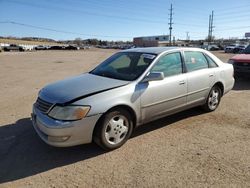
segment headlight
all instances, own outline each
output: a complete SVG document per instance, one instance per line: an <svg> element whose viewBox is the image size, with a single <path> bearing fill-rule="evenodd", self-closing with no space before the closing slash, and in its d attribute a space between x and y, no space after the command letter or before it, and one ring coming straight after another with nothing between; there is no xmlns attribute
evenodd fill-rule
<svg viewBox="0 0 250 188"><path fill-rule="evenodd" d="M48 115L53 118L55 119L62 120L79 120L85 117L88 113L90 109L90 107L88 106L57 106L53 107L51 111L50 111Z"/></svg>
<svg viewBox="0 0 250 188"><path fill-rule="evenodd" d="M231 60L231 59L227 62L230 64L234 64L234 60Z"/></svg>

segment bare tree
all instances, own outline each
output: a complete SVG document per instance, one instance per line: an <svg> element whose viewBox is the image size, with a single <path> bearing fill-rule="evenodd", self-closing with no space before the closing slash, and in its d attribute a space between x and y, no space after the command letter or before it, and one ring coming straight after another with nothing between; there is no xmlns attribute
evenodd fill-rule
<svg viewBox="0 0 250 188"><path fill-rule="evenodd" d="M75 38L74 43L78 45L79 46L81 46L82 42L82 39L78 37L79 38Z"/></svg>

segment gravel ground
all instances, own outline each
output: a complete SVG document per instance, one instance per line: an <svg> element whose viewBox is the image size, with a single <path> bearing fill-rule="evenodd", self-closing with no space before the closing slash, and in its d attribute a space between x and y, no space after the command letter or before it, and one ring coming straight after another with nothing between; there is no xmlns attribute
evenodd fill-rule
<svg viewBox="0 0 250 188"><path fill-rule="evenodd" d="M143 125L136 130L130 140L120 149L106 153L94 144L91 144L68 148L56 148L49 146L42 142L33 129L30 119L31 107L37 96L38 91L47 83L90 70L98 63L115 52L114 50L93 50L85 51L49 51L0 53L0 60L0 156L0 187L139 187L250 187L250 118L249 114L250 106L250 79L237 79L234 89L222 99L220 106L214 113L204 113L198 108L193 109ZM232 55L216 51L216 55L224 61L228 60Z"/></svg>

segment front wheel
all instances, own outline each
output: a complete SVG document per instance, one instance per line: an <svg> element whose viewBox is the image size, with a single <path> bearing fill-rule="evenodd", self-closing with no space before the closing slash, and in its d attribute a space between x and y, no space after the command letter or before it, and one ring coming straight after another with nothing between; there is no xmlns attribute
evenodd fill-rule
<svg viewBox="0 0 250 188"><path fill-rule="evenodd" d="M221 89L218 86L214 86L211 90L209 94L206 102L203 107L205 111L210 112L211 112L217 109L218 105L219 106L222 94L222 93Z"/></svg>
<svg viewBox="0 0 250 188"><path fill-rule="evenodd" d="M94 141L105 150L111 150L116 149L120 147L128 140L131 135L133 128L133 123L131 115L126 110L120 109L116 109L118 110L111 111L104 115L100 121L96 126L94 133Z"/></svg>

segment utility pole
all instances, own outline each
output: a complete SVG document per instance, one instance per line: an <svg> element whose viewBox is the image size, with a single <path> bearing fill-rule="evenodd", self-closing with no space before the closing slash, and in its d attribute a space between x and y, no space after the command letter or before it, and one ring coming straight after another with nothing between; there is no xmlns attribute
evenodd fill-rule
<svg viewBox="0 0 250 188"><path fill-rule="evenodd" d="M213 25L214 11L212 11L211 20L211 41L213 38L213 30L214 26Z"/></svg>
<svg viewBox="0 0 250 188"><path fill-rule="evenodd" d="M189 37L189 32L187 30L186 35L186 39L188 42L190 38Z"/></svg>
<svg viewBox="0 0 250 188"><path fill-rule="evenodd" d="M211 12L213 13L209 15L209 23L208 38L208 46L212 40L213 36L212 37L214 25L213 24L214 15L214 11Z"/></svg>
<svg viewBox="0 0 250 188"><path fill-rule="evenodd" d="M169 26L169 44L171 47L172 43L171 45L172 41L172 32L173 18L173 7L171 2L170 13L169 24L168 22Z"/></svg>
<svg viewBox="0 0 250 188"><path fill-rule="evenodd" d="M209 23L208 36L208 46L210 44L211 32L211 15L209 15Z"/></svg>

